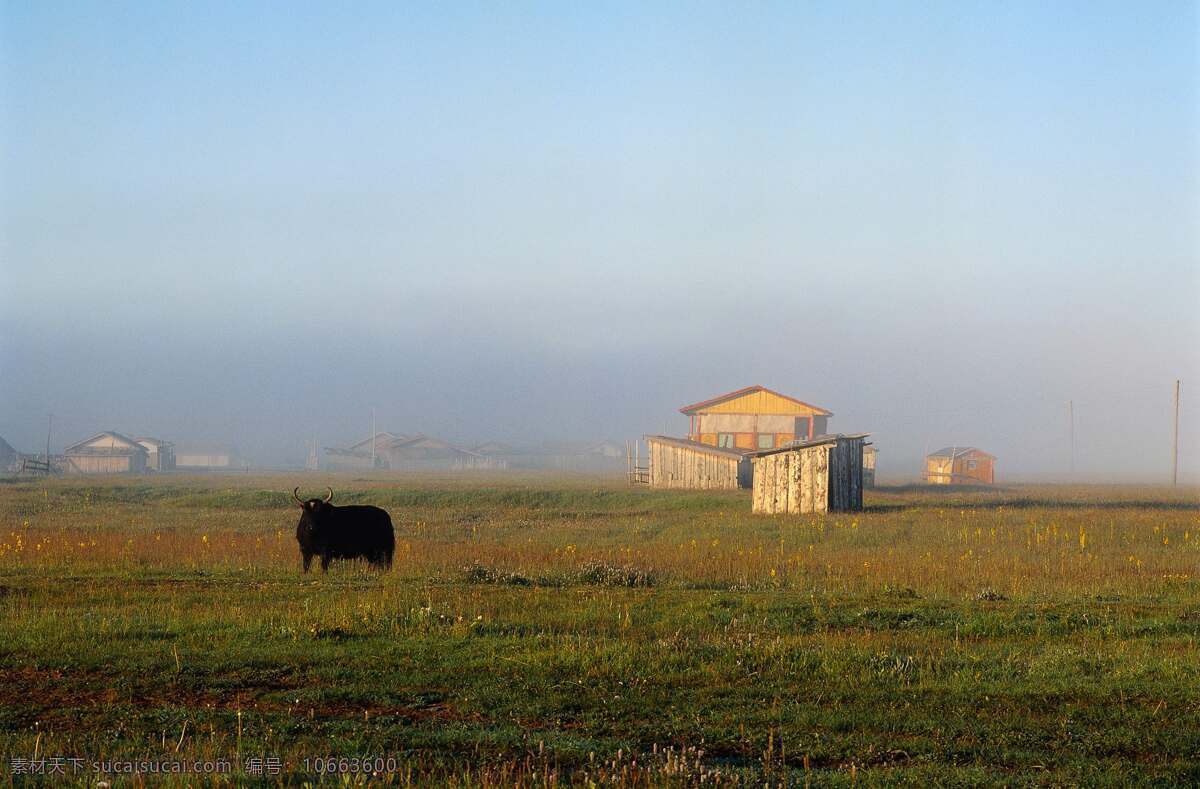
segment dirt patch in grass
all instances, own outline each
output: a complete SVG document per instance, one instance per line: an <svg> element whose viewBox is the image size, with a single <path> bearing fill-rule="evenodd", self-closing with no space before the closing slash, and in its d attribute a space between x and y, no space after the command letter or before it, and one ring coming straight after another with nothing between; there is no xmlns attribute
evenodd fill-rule
<svg viewBox="0 0 1200 789"><path fill-rule="evenodd" d="M460 711L444 700L419 701L411 704L386 704L338 699L313 699L308 693L292 702L279 698L281 692L312 690L299 683L280 681L209 688L198 688L175 682L129 688L116 687L112 683L121 679L97 673L83 673L30 667L0 668L0 706L9 718L32 726L35 722L60 728L70 728L95 709L123 706L143 710L178 708L225 712L285 713L311 719L359 719L393 717L412 723L485 722L486 718L479 713Z"/></svg>

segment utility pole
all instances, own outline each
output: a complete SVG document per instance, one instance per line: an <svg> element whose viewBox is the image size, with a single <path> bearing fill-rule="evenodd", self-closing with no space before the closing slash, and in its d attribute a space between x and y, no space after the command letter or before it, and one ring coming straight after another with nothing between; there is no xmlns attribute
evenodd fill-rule
<svg viewBox="0 0 1200 789"><path fill-rule="evenodd" d="M50 465L50 448L53 416L51 413L48 418L48 425L46 445L46 457L47 469Z"/></svg>
<svg viewBox="0 0 1200 789"><path fill-rule="evenodd" d="M1069 431L1070 461L1070 473L1073 479L1075 473L1075 427L1073 409L1073 400L1068 400Z"/></svg>
<svg viewBox="0 0 1200 789"><path fill-rule="evenodd" d="M1180 381L1178 378L1175 383L1174 398L1173 464L1172 486L1177 486L1178 480L1178 449L1179 427L1180 387Z"/></svg>

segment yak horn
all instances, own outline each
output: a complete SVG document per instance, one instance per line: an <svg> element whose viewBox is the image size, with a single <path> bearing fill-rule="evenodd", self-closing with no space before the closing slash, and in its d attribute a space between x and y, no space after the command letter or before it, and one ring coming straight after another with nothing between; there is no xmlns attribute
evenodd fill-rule
<svg viewBox="0 0 1200 789"><path fill-rule="evenodd" d="M333 491L331 487L329 487L327 496L324 500L325 503L329 503L333 497Z"/></svg>
<svg viewBox="0 0 1200 789"><path fill-rule="evenodd" d="M304 507L304 502L298 495L299 485L293 491L293 496L298 503L299 503L301 507Z"/></svg>

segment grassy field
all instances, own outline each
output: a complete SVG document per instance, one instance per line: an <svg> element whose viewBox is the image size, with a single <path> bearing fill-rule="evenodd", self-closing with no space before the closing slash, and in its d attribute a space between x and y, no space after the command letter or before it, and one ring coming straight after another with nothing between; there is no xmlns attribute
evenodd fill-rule
<svg viewBox="0 0 1200 789"><path fill-rule="evenodd" d="M697 784L1195 784L1200 782L1200 511L1196 489L1018 486L991 491L888 488L868 492L866 512L836 516L751 516L747 494L635 491L613 481L542 477L460 477L455 478L259 476L0 483L0 778L20 784L29 765L62 758L67 780L94 785L93 762L228 760L232 772L203 781L250 782L263 759L263 783L296 783L340 772L352 782L368 780L360 756L394 769L369 779L404 785ZM326 576L300 574L290 487L306 479L314 496L327 481L339 491L335 503L374 503L389 509L397 530L397 564L387 575L339 564Z"/></svg>

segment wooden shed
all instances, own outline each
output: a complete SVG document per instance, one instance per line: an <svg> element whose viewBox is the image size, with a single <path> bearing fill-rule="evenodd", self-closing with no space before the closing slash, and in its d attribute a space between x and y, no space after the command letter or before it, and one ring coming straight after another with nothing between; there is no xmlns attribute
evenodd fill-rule
<svg viewBox="0 0 1200 789"><path fill-rule="evenodd" d="M104 431L90 438L67 447L64 451L64 468L67 473L87 473L96 474L119 473L142 473L146 472L148 454L145 448L135 440L114 431Z"/></svg>
<svg viewBox="0 0 1200 789"><path fill-rule="evenodd" d="M175 454L174 460L176 469L194 471L229 471L238 468L243 468L247 465L238 460L237 453L233 448L216 446L204 447L191 446L178 450Z"/></svg>
<svg viewBox="0 0 1200 789"><path fill-rule="evenodd" d="M877 450L875 446L868 444L863 447L863 485L864 489L871 489L875 487L876 479L876 462Z"/></svg>
<svg viewBox="0 0 1200 789"><path fill-rule="evenodd" d="M648 451L648 478L650 487L688 489L734 489L750 487L751 464L745 453L738 450L717 447L694 441L658 435L646 436Z"/></svg>
<svg viewBox="0 0 1200 789"><path fill-rule="evenodd" d="M863 474L863 451L867 434L842 435L838 434L795 443L791 446L752 453L753 474L752 512L768 514L855 511L862 509Z"/></svg>
<svg viewBox="0 0 1200 789"><path fill-rule="evenodd" d="M925 478L928 483L945 485L958 484L994 484L995 456L974 447L947 447L930 454L926 458Z"/></svg>
<svg viewBox="0 0 1200 789"><path fill-rule="evenodd" d="M757 385L741 389L683 407L679 410L690 418L688 439L723 448L751 451L782 447L795 440L806 440L826 433L831 411Z"/></svg>
<svg viewBox="0 0 1200 789"><path fill-rule="evenodd" d="M176 468L175 448L173 443L152 437L140 437L135 440L147 451L147 468L152 471L170 471Z"/></svg>

